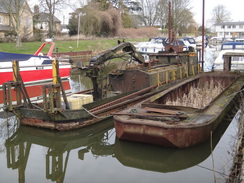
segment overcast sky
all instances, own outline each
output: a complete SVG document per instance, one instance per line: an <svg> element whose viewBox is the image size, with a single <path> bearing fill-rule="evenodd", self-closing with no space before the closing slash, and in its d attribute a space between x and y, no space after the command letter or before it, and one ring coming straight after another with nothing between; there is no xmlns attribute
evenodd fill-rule
<svg viewBox="0 0 244 183"><path fill-rule="evenodd" d="M233 21L244 21L244 0L205 0L205 18L206 22L212 17L211 13L213 8L218 5L224 5L229 12L230 10L231 16ZM200 24L202 23L202 10L203 0L191 0L192 2L192 8L193 6L192 12L194 13L194 17L197 23ZM67 11L64 12L66 12L65 15L58 15L58 17L61 21L65 20L65 23L67 23L69 18L68 15ZM32 10L33 8L33 6L40 0L28 0L29 4L31 7ZM76 0L70 0L72 3ZM71 11L71 9L67 10L70 11Z"/></svg>
<svg viewBox="0 0 244 183"><path fill-rule="evenodd" d="M231 17L233 21L244 21L244 0L205 0L205 20L207 20L211 19L212 15L211 13L213 8L217 6L218 5L224 5L229 12L231 13ZM192 12L193 10L195 20L200 24L202 23L202 10L203 0L192 0L192 8L193 6Z"/></svg>

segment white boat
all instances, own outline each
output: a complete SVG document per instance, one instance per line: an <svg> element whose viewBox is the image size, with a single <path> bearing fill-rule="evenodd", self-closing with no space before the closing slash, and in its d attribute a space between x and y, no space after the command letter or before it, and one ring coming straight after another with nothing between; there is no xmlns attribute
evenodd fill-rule
<svg viewBox="0 0 244 183"><path fill-rule="evenodd" d="M189 48L190 50L190 47L194 48L195 51L196 49L196 42L194 38L189 37L186 37L182 38L182 39L184 43L188 50Z"/></svg>
<svg viewBox="0 0 244 183"><path fill-rule="evenodd" d="M244 53L244 42L235 42L231 41L233 42L227 42L222 44L221 46L221 50L219 53L219 54L215 60L213 66L213 70L216 71L223 71L223 65L224 61L223 59L223 55L229 52L233 53L233 55L241 53L241 54ZM237 71L244 70L244 57L240 56L232 56L231 59L231 69L232 71L239 70Z"/></svg>
<svg viewBox="0 0 244 183"><path fill-rule="evenodd" d="M157 37L150 39L150 41L146 42L141 42L135 45L137 51L141 53L144 56L145 60L149 60L148 54L157 53L160 51L164 51L164 41L167 39L164 37Z"/></svg>

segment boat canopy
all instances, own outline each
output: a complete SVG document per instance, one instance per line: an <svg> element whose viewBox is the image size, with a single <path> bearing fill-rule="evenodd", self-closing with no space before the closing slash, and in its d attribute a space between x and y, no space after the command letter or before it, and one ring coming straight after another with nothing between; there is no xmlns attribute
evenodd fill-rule
<svg viewBox="0 0 244 183"><path fill-rule="evenodd" d="M221 50L233 50L237 49L240 50L244 50L244 42L236 42L232 41L230 42L226 42L221 45Z"/></svg>
<svg viewBox="0 0 244 183"><path fill-rule="evenodd" d="M48 58L47 56L36 56L32 54L26 54L12 53L4 52L0 52L0 62L7 62L15 60L20 61L26 61L30 59L31 57Z"/></svg>

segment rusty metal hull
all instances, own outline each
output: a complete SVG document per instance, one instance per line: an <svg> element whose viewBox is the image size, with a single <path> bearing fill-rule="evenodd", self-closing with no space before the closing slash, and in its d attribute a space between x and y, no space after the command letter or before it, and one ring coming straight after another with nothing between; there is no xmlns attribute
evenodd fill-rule
<svg viewBox="0 0 244 183"><path fill-rule="evenodd" d="M114 123L117 137L125 140L141 142L170 147L183 148L199 144L210 138L211 134L221 122L224 116L234 104L234 99L237 95L237 92L243 88L244 84L244 79L241 77L230 74L223 75L223 80L227 80L232 77L233 82L230 83L223 92L218 95L208 106L202 109L198 109L189 107L175 106L169 106L161 104L165 96L173 96L180 93L178 89L184 90L187 88L187 84L191 83L194 84L194 80L199 80L200 77L209 75L211 77L217 77L222 76L209 73L204 73L206 74L189 79L180 84L153 96L149 99L133 107L114 115ZM162 121L156 119L152 116L146 116L142 108L151 105L158 109L176 109L188 115L187 118L177 121L167 119ZM132 109L137 109L137 112L131 113Z"/></svg>
<svg viewBox="0 0 244 183"><path fill-rule="evenodd" d="M20 124L24 125L50 129L64 131L72 130L80 128L101 122L105 119L112 117L111 113L112 114L131 106L150 97L172 85L173 84L169 83L159 87L155 85L136 92L130 92L125 94L121 94L117 96L98 101L84 105L82 109L78 109L74 110L70 109L65 109L56 110L53 112L46 111L42 109L19 107L14 108L13 112L19 118ZM176 83L181 81L177 81Z"/></svg>

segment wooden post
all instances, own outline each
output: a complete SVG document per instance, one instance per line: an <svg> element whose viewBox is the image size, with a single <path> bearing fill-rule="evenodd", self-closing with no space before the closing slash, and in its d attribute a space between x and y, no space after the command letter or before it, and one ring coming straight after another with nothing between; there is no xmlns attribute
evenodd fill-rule
<svg viewBox="0 0 244 183"><path fill-rule="evenodd" d="M8 95L8 100L9 108L8 108L11 112L13 109L12 99L11 90L11 83L9 82L7 83Z"/></svg>
<svg viewBox="0 0 244 183"><path fill-rule="evenodd" d="M4 104L6 107L7 103L7 83L3 83L3 94Z"/></svg>
<svg viewBox="0 0 244 183"><path fill-rule="evenodd" d="M49 100L50 108L51 113L55 112L54 111L54 89L52 85L48 85Z"/></svg>
<svg viewBox="0 0 244 183"><path fill-rule="evenodd" d="M20 73L19 72L19 63L18 61L14 61L12 62L13 72L13 81L18 84L15 85L16 96L17 104L18 105L22 104L21 103L21 90L19 82L20 79L19 78Z"/></svg>
<svg viewBox="0 0 244 183"><path fill-rule="evenodd" d="M44 112L47 112L48 110L47 94L46 90L47 86L45 85L42 86L43 101L43 106Z"/></svg>
<svg viewBox="0 0 244 183"><path fill-rule="evenodd" d="M231 56L228 56L224 55L224 63L223 68L224 66L223 71L227 72L231 71Z"/></svg>

